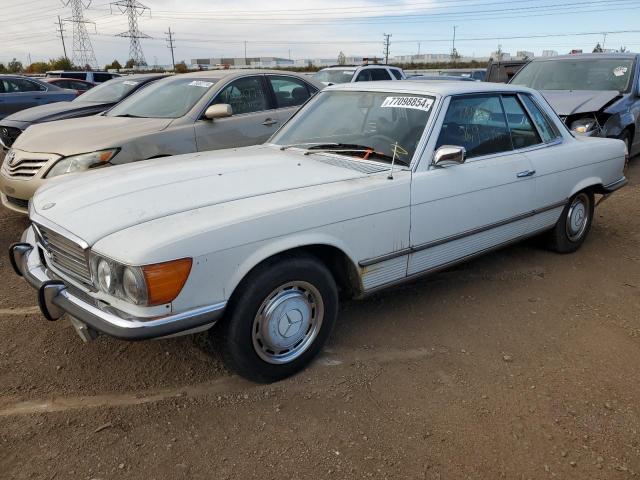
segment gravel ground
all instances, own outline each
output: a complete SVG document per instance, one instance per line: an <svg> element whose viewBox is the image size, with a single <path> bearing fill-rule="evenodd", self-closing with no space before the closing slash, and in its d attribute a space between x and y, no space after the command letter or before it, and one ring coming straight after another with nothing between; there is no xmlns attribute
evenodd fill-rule
<svg viewBox="0 0 640 480"><path fill-rule="evenodd" d="M244 479L393 478L410 479L523 478L625 479L640 474L640 426L638 368L640 356L640 162L636 159L630 171L631 184L599 206L588 242L577 254L563 256L547 252L532 240L489 255L433 277L343 305L335 333L320 358L310 368L293 378L268 386L252 384L231 374L217 361L199 350L190 337L129 344L104 337L83 345L67 321L46 322L37 311L34 292L13 275L5 255L0 256L0 479ZM0 211L0 251L4 252L26 226L24 218Z"/></svg>

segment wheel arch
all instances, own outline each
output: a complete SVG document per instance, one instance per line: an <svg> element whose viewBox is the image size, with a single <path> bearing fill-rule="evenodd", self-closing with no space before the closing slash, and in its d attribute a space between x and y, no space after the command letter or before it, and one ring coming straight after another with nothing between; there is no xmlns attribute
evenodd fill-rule
<svg viewBox="0 0 640 480"><path fill-rule="evenodd" d="M584 179L577 183L571 191L567 198L571 198L578 193L585 190L588 190L594 193L605 193L604 184L601 178L595 176Z"/></svg>

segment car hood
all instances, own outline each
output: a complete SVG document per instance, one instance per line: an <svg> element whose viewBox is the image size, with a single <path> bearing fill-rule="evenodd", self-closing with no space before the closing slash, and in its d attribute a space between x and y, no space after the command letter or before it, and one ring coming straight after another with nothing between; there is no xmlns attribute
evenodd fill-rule
<svg viewBox="0 0 640 480"><path fill-rule="evenodd" d="M559 116L566 116L583 113L596 112L600 110L622 94L617 91L598 91L542 90L542 94Z"/></svg>
<svg viewBox="0 0 640 480"><path fill-rule="evenodd" d="M95 112L97 113L106 109L113 104L96 103L92 102L72 101L74 102L59 102L47 104L25 109L5 117L5 120L10 120L18 122L39 123L73 117L84 111Z"/></svg>
<svg viewBox="0 0 640 480"><path fill-rule="evenodd" d="M363 177L367 174L351 168L336 166L290 151L283 152L274 147L258 146L183 155L140 162L62 177L51 181L37 192L33 199L32 206L36 213L78 236L91 245L101 238L129 227L163 217L268 194Z"/></svg>
<svg viewBox="0 0 640 480"><path fill-rule="evenodd" d="M173 119L167 119L116 117L98 115L87 117L62 120L50 123L33 125L20 135L14 144L14 148L34 153L53 153L66 156L120 146L135 137L153 133L163 130L171 123Z"/></svg>

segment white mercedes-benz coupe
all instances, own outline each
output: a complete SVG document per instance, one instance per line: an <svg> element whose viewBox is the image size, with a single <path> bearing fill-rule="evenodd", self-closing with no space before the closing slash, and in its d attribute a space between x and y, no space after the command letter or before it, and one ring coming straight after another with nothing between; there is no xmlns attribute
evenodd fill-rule
<svg viewBox="0 0 640 480"><path fill-rule="evenodd" d="M38 191L30 204L31 225L9 252L15 270L37 289L43 315L52 321L67 313L79 333L86 341L101 333L128 340L153 338L206 331L232 370L255 381L275 381L302 369L322 349L337 319L339 295L358 297L433 272L527 237L544 234L551 249L564 253L576 251L585 240L593 220L595 200L625 186L626 145L620 140L574 137L538 92L526 88L488 83L395 81L345 84L328 88L316 95L264 145L186 155L66 176Z"/></svg>

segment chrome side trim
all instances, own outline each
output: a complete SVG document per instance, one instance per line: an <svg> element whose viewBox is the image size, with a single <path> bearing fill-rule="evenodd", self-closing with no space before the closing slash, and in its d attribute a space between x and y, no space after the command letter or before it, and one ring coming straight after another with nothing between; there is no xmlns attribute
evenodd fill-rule
<svg viewBox="0 0 640 480"><path fill-rule="evenodd" d="M603 186L603 190L608 193L611 193L625 186L628 182L627 178L624 175L622 178L610 184Z"/></svg>
<svg viewBox="0 0 640 480"><path fill-rule="evenodd" d="M363 292L360 297L365 297L384 289L407 282L445 270L453 266L470 260L483 255L492 251L497 250L516 243L544 232L548 229L546 227L490 247L466 256L465 256L430 269L424 270L397 280L385 284L379 285Z"/></svg>
<svg viewBox="0 0 640 480"><path fill-rule="evenodd" d="M358 266L367 267L377 263L431 248L453 241L477 234L537 215L566 205L569 200L565 200L522 214L512 217L508 219L490 224L436 240L415 246L410 247L373 258L360 261Z"/></svg>

